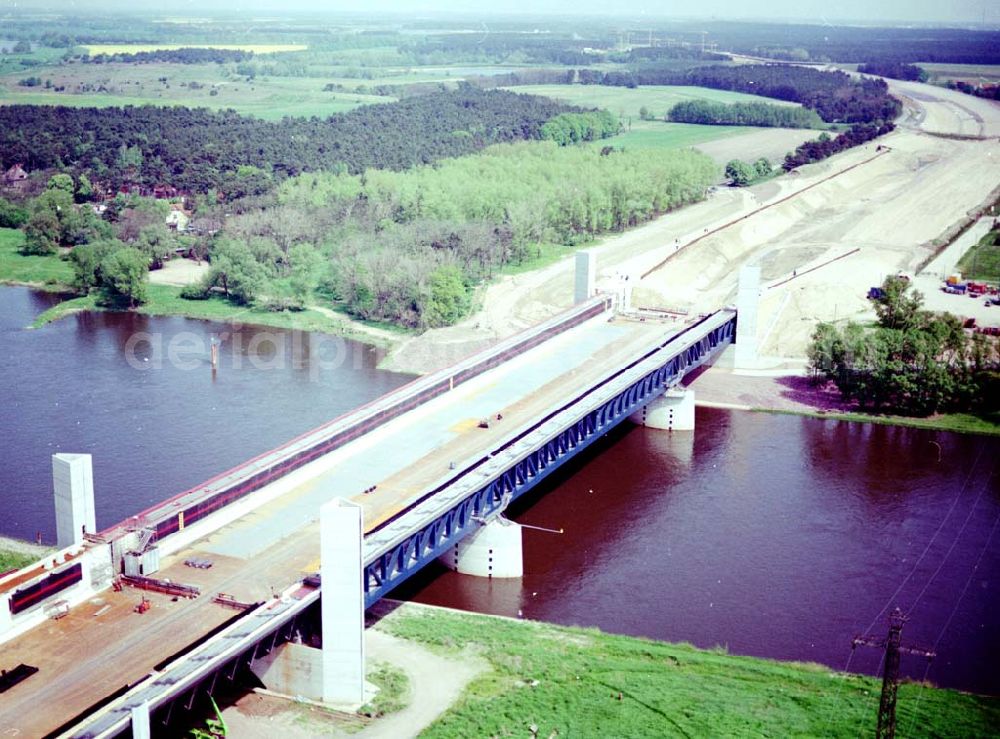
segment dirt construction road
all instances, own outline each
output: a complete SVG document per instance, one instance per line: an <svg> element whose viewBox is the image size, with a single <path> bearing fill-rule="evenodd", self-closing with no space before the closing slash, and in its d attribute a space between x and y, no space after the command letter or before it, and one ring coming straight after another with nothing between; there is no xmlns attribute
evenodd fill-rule
<svg viewBox="0 0 1000 739"><path fill-rule="evenodd" d="M761 264L763 286L758 339L762 355L774 358L771 365L802 358L815 321L867 317L866 289L899 270L912 271L935 252L935 241L988 199L1000 182L1000 104L928 85L890 81L891 90L905 103L897 131L876 141L750 189L718 189L706 201L667 215L634 230L607 238L594 247L598 257L598 284L608 284L615 273L627 273L635 285L633 305L700 312L714 309L733 301L739 268L745 264ZM482 344L502 338L571 304L573 262L567 258L543 270L504 279L488 288L480 312L455 327L431 331L404 344L387 361L392 368L423 372L459 358Z"/></svg>

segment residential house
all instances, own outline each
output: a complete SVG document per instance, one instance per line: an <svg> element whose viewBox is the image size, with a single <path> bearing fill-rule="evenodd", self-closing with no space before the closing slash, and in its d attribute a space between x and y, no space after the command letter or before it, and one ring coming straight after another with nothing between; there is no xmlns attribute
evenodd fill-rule
<svg viewBox="0 0 1000 739"><path fill-rule="evenodd" d="M182 204L174 203L171 207L170 211L167 216L165 222L168 227L178 232L183 232L187 230L191 215L184 211Z"/></svg>
<svg viewBox="0 0 1000 739"><path fill-rule="evenodd" d="M29 174L24 169L22 164L18 163L8 169L3 176L3 185L7 188L19 190L27 186Z"/></svg>

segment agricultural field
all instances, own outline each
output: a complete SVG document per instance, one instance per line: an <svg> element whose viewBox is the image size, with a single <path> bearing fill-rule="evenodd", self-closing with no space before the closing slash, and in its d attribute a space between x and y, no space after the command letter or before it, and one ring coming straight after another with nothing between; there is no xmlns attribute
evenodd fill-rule
<svg viewBox="0 0 1000 739"><path fill-rule="evenodd" d="M307 45L295 44L224 44L196 43L192 42L187 44L169 44L165 43L143 44L90 44L81 46L90 56L121 54L132 54L162 50L176 50L184 48L203 48L250 52L256 54L264 54L303 51L307 49Z"/></svg>
<svg viewBox="0 0 1000 739"><path fill-rule="evenodd" d="M600 148L610 145L623 149L673 149L689 147L715 140L739 136L753 132L758 129L739 126L713 126L657 121L633 121L622 133L610 139L589 142L589 146Z"/></svg>
<svg viewBox="0 0 1000 739"><path fill-rule="evenodd" d="M114 63L101 65L70 64L15 72L0 76L0 104L64 105L71 107L99 107L152 104L235 110L240 113L273 120L288 116L326 116L371 103L391 102L394 98L366 94L323 91L328 79L301 77L260 77L249 80L231 73L227 68L216 64L193 65L177 64L145 65ZM30 87L19 85L19 81L30 74L43 79L42 85ZM352 88L362 80L353 80Z"/></svg>
<svg viewBox="0 0 1000 739"><path fill-rule="evenodd" d="M757 96L734 92L689 86L645 86L637 88L615 87L596 85L529 85L509 88L517 92L547 96L570 104L595 108L603 108L624 118L638 119L640 109L644 107L655 117L662 119L670 107L680 102L700 99L723 103L748 102L760 102L765 99ZM798 105L767 98L766 103L778 105Z"/></svg>
<svg viewBox="0 0 1000 739"><path fill-rule="evenodd" d="M950 80L959 80L974 84L1000 84L1000 65L977 65L930 63L919 63L920 67L927 71L929 77L928 81L934 84L945 84Z"/></svg>

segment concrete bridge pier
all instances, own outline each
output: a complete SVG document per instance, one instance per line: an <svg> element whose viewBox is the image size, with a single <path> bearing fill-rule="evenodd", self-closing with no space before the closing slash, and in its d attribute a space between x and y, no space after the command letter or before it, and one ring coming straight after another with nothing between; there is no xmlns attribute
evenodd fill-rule
<svg viewBox="0 0 1000 739"><path fill-rule="evenodd" d="M335 499L320 508L321 604L322 649L298 643L286 643L254 662L251 668L268 688L287 695L298 696L346 707L360 707L373 693L365 681L364 606L362 572L363 512L361 506L346 500Z"/></svg>
<svg viewBox="0 0 1000 739"><path fill-rule="evenodd" d="M438 558L441 562L451 569L460 573L490 578L518 578L523 576L522 533L520 525L501 517L497 517L485 523L474 533L461 540L447 553Z"/></svg>
<svg viewBox="0 0 1000 739"><path fill-rule="evenodd" d="M630 420L634 423L652 428L673 431L693 431L695 427L695 394L693 390L677 388L672 388L631 415Z"/></svg>

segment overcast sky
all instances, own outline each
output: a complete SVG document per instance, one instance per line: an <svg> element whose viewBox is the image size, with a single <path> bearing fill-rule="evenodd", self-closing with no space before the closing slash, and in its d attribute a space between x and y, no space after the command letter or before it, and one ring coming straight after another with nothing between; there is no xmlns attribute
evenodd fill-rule
<svg viewBox="0 0 1000 739"><path fill-rule="evenodd" d="M683 18L748 19L791 19L819 23L857 20L868 23L879 21L965 24L985 21L991 24L1000 23L1000 3L995 0L825 0L619 0L458 0L169 0L0 0L0 8L27 10L44 7L62 9L66 12L124 10L141 9L150 13L174 16L228 10L243 13L286 13L291 11L410 12L512 13L648 15Z"/></svg>

